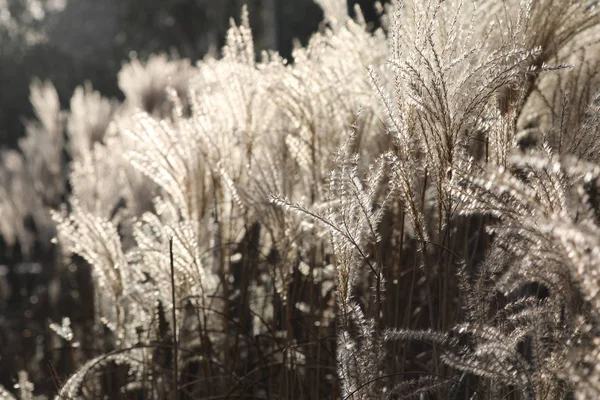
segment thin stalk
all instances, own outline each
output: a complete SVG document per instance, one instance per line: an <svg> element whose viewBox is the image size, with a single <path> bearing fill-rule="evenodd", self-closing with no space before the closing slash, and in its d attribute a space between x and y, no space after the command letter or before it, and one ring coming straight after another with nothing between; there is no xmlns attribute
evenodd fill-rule
<svg viewBox="0 0 600 400"><path fill-rule="evenodd" d="M172 308L173 332L173 389L174 387L173 395L173 399L176 400L178 396L178 347L177 332L176 309L175 286L174 256L173 249L173 236L169 240L170 269L171 286Z"/></svg>

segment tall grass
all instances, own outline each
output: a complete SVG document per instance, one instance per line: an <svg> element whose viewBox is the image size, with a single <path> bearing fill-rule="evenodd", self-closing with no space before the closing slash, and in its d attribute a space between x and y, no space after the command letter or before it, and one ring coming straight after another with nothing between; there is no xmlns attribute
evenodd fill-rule
<svg viewBox="0 0 600 400"><path fill-rule="evenodd" d="M118 76L127 100L121 105L103 98L88 85L75 91L69 110L62 111L50 83L33 83L32 100L39 120L29 123L21 151L3 154L0 172L0 232L8 244L32 248L32 221L39 241L57 247L57 277L69 277L69 266L90 267L94 291L80 294L94 306L94 322L87 327L65 321L51 325L69 353L70 377L57 377L57 398L105 398L426 399L547 399L596 398L600 393L598 318L600 314L598 271L600 250L598 53L600 13L595 2L568 0L498 0L394 1L378 8L383 28L372 31L357 8L352 19L343 0L320 0L326 23L305 48L297 47L290 62L272 51L257 56L245 8L239 26L232 23L221 58L208 58L195 64L156 55L145 63L133 59ZM22 399L30 398L35 391L24 372L19 376Z"/></svg>

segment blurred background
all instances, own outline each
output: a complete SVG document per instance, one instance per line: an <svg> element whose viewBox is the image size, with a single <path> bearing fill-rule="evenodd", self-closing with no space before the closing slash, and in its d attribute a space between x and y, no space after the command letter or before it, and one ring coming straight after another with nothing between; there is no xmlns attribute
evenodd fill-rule
<svg viewBox="0 0 600 400"><path fill-rule="evenodd" d="M62 107L67 105L75 87L88 80L105 96L123 99L118 87L116 76L123 62L134 56L143 60L150 54L163 52L170 55L197 60L209 53L217 54L224 43L224 38L231 16L238 20L242 4L248 5L257 50L273 49L289 59L295 39L305 44L312 33L318 29L322 19L322 10L311 0L0 0L0 147L14 148L24 130L22 119L31 117L32 111L29 99L29 84L34 77L51 80L57 89ZM348 0L349 11L357 4L361 6L367 20L374 21L376 17L373 6L376 0Z"/></svg>

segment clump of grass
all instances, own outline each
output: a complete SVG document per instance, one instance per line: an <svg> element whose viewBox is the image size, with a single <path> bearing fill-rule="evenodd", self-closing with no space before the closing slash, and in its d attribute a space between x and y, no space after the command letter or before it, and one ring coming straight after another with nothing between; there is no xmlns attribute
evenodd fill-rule
<svg viewBox="0 0 600 400"><path fill-rule="evenodd" d="M23 155L5 154L2 178L19 172L14 157L24 166L36 151L33 138L44 133L57 142L66 115L68 142L43 149L45 163L0 191L0 212L17 207L17 218L0 226L9 243L26 239L21 220L29 210L18 208L18 182L33 182L43 202L49 232L56 230L62 265L90 266L93 283L94 323L85 329L74 326L68 341L82 342L86 331L100 336L97 348L72 347L73 374L59 385L58 398L117 396L121 398L275 398L312 399L489 398L524 399L595 398L600 390L597 360L599 222L597 136L599 126L597 39L600 15L596 5L581 1L394 1L380 8L384 28L372 32L358 8L350 19L345 0L320 1L327 22L305 48L296 48L291 64L272 52L256 55L246 8L239 26L232 23L221 58L208 58L193 66L187 61L153 57L146 65L135 59L118 75L127 99L122 105L109 101L88 89L77 89L68 112L51 101L51 86L33 93L41 127L29 130ZM69 185L46 182L44 172L57 179L69 170Z"/></svg>

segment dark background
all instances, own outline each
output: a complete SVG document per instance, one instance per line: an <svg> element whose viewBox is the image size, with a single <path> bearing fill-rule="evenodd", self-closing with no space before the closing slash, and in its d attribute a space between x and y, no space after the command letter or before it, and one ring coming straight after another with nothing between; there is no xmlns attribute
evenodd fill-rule
<svg viewBox="0 0 600 400"><path fill-rule="evenodd" d="M117 72L134 51L138 58L145 59L150 53L165 52L194 60L201 59L209 50L218 53L223 44L230 17L238 20L242 4L248 4L257 50L276 49L285 57L289 58L295 38L305 44L312 33L318 29L323 17L321 9L311 0L27 0L0 0L0 147L14 148L18 139L24 132L22 118L32 116L28 87L33 77L52 80L58 92L62 107L66 108L75 87L88 79L104 96L122 99L122 95L117 86ZM374 21L376 17L373 6L376 0L348 0L349 10L358 2L364 11L367 20Z"/></svg>

